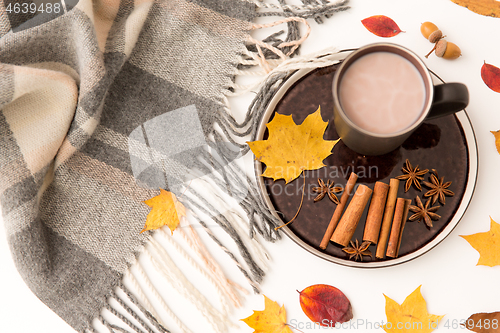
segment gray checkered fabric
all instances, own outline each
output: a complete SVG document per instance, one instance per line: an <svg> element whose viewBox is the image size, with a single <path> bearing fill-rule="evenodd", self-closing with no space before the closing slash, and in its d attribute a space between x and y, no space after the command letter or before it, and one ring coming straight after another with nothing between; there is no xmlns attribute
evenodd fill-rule
<svg viewBox="0 0 500 333"><path fill-rule="evenodd" d="M245 124L237 124L224 109L224 92L233 82L235 69L246 43L256 11L255 5L248 1L227 0L107 1L67 1L61 12L43 16L23 15L8 10L15 1L0 1L0 203L9 244L15 264L26 283L38 297L78 332L93 331L92 321L100 316L101 310L109 307L108 300L121 285L123 275L151 236L141 232L150 209L143 201L157 195L159 187L179 192L190 179L213 173L219 187L232 187L250 220L252 236L257 231L270 241L280 238L273 228L278 223L263 207L258 195L239 168L228 165L243 152L244 145L237 144L233 134L246 132ZM265 273L255 263L236 233L211 204L207 194L199 193L200 201L186 195L185 206L209 214L236 242L249 270L245 273L250 280L259 283ZM302 15L319 18L317 10ZM159 331L168 331L157 324ZM224 174L212 171L224 169Z"/></svg>

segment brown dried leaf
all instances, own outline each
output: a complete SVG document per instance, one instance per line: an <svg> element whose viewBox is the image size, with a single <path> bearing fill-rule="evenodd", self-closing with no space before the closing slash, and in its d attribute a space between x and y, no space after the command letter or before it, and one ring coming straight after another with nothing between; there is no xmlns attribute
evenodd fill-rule
<svg viewBox="0 0 500 333"><path fill-rule="evenodd" d="M462 325L467 329L474 332L481 333L500 333L500 312L494 312L492 313L477 313L470 316Z"/></svg>
<svg viewBox="0 0 500 333"><path fill-rule="evenodd" d="M479 14L486 16L496 17L500 17L500 2L493 0L451 0L451 1L472 11Z"/></svg>

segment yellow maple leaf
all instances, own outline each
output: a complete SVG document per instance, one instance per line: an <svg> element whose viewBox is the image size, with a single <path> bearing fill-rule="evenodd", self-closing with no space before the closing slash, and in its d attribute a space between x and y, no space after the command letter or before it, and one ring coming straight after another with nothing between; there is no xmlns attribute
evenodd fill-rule
<svg viewBox="0 0 500 333"><path fill-rule="evenodd" d="M491 267L498 265L500 265L500 224L496 223L490 216L490 230L487 232L478 233L470 235L460 235L460 237L464 238L471 246L479 252L480 257L476 265L483 265Z"/></svg>
<svg viewBox="0 0 500 333"><path fill-rule="evenodd" d="M495 139L495 145L498 153L500 154L500 130L498 131L489 131L494 135Z"/></svg>
<svg viewBox="0 0 500 333"><path fill-rule="evenodd" d="M384 294L386 301L386 305L385 309L387 318L387 324L382 327L387 332L400 332L411 333L415 332L424 333L428 333L437 328L439 322L444 316L433 315L428 313L425 299L423 297L420 291L421 286L420 286L408 296L401 305L396 302Z"/></svg>
<svg viewBox="0 0 500 333"><path fill-rule="evenodd" d="M272 121L267 124L270 137L266 140L247 142L252 151L255 155L256 159L266 164L266 169L262 176L273 178L275 180L283 178L287 183L299 177L303 170L313 170L318 169L324 166L323 160L330 155L333 147L339 140L329 141L323 139L324 133L328 123L322 120L320 106L317 111L307 116L303 123L299 125L295 124L291 115L284 115L276 113Z"/></svg>
<svg viewBox="0 0 500 333"><path fill-rule="evenodd" d="M263 311L256 311L250 316L244 319L240 319L252 328L255 329L254 333L293 333L289 327L286 323L286 311L283 305L281 308L280 308L277 302L271 300L264 295L265 301L265 307Z"/></svg>
<svg viewBox="0 0 500 333"><path fill-rule="evenodd" d="M178 201L175 195L171 192L161 189L160 190L160 194L143 202L153 209L148 213L145 225L141 233L145 231L159 228L166 225L170 228L172 234L179 224L181 217L186 215L186 213L184 205Z"/></svg>

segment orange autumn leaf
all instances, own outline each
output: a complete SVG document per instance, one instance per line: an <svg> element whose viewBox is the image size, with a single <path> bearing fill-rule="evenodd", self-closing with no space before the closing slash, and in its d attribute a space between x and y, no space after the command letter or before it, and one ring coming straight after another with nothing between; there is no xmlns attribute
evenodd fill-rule
<svg viewBox="0 0 500 333"><path fill-rule="evenodd" d="M417 333L429 333L438 327L438 323L444 316L433 315L428 313L426 302L420 291L421 286L420 286L408 296L401 305L385 295L386 303L385 311L387 318L387 323L383 327L384 330L389 333L394 332Z"/></svg>
<svg viewBox="0 0 500 333"><path fill-rule="evenodd" d="M170 228L172 234L179 224L181 217L187 215L183 204L179 202L174 194L166 190L160 189L160 194L143 202L152 208L152 209L147 216L146 222L142 232L159 228L166 225Z"/></svg>
<svg viewBox="0 0 500 333"><path fill-rule="evenodd" d="M376 35L380 37L391 37L395 36L401 32L402 32L398 25L390 18L386 16L382 15L375 15L370 17L366 18L361 21L364 26L371 32Z"/></svg>
<svg viewBox="0 0 500 333"><path fill-rule="evenodd" d="M332 286L323 284L311 285L300 292L300 304L303 311L308 317L312 321L326 327L335 327L337 322L342 323L346 322L352 319L353 317L351 304L348 298L338 289Z"/></svg>
<svg viewBox="0 0 500 333"><path fill-rule="evenodd" d="M500 154L500 130L498 131L489 131L494 135L495 139L495 145L498 153Z"/></svg>
<svg viewBox="0 0 500 333"><path fill-rule="evenodd" d="M493 0L451 0L451 1L476 13L481 15L495 17L500 17L500 2Z"/></svg>
<svg viewBox="0 0 500 333"><path fill-rule="evenodd" d="M287 324L286 311L284 306L280 307L277 302L271 300L264 295L265 302L265 306L263 311L256 311L250 316L244 319L240 319L244 322L250 327L254 329L254 333L293 333Z"/></svg>
<svg viewBox="0 0 500 333"><path fill-rule="evenodd" d="M491 313L477 313L470 316L462 325L462 326L471 331L479 333L500 333L500 312L493 312Z"/></svg>
<svg viewBox="0 0 500 333"><path fill-rule="evenodd" d="M324 166L323 160L330 155L334 145L340 140L330 141L324 140L323 138L328 122L324 122L321 116L321 109L318 107L317 111L307 116L301 125L296 125L291 115L284 115L276 113L272 121L267 124L269 135L268 139L259 141L247 142L257 160L267 165L263 176L272 178L275 180L283 178L288 183L300 176L303 170L313 170L318 169Z"/></svg>
<svg viewBox="0 0 500 333"><path fill-rule="evenodd" d="M490 216L490 230L486 232L478 233L470 235L460 235L460 237L464 238L471 246L479 252L480 257L476 265L483 265L491 267L498 265L500 265L500 224L496 223Z"/></svg>
<svg viewBox="0 0 500 333"><path fill-rule="evenodd" d="M481 69L481 77L484 83L492 90L496 92L500 93L500 68L494 66L485 62L484 63Z"/></svg>

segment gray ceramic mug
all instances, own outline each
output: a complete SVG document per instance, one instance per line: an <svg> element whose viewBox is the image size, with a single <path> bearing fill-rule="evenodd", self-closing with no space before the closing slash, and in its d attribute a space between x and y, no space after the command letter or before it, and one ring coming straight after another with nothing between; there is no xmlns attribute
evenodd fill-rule
<svg viewBox="0 0 500 333"><path fill-rule="evenodd" d="M399 45L388 43L378 43L364 46L351 53L340 65L336 71L333 81L334 122L338 134L347 147L360 154L367 155L380 155L390 152L399 147L424 120L443 116L463 110L469 103L469 95L467 87L460 83L450 83L434 85L429 71L421 59L411 51ZM351 120L346 114L342 108L339 96L339 88L344 74L351 64L361 57L372 52L390 52L401 56L408 60L416 67L424 82L425 96L423 109L417 120L409 126L401 130L387 134L375 133L362 128Z"/></svg>

